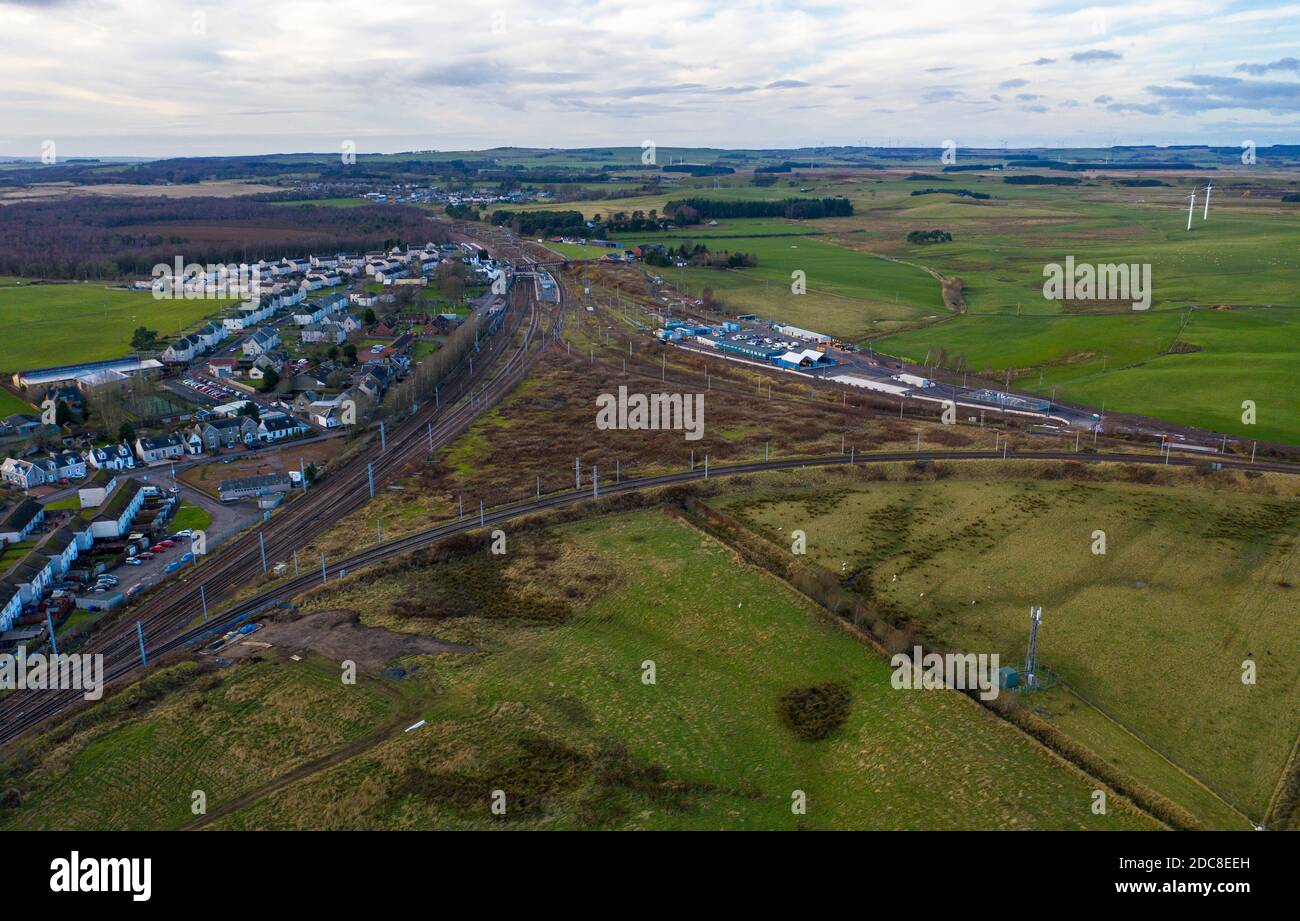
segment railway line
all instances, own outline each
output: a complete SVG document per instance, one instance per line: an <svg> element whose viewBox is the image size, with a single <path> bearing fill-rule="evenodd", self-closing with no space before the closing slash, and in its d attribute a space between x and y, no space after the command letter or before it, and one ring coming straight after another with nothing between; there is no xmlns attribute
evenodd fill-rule
<svg viewBox="0 0 1300 921"><path fill-rule="evenodd" d="M1205 458L1116 453L961 451L905 451L868 454L793 458L693 470L625 480L595 489L576 489L485 510L481 519L476 516L450 521L359 552L325 567L323 571L298 575L241 602L203 624L174 634L150 647L154 659L182 650L276 603L287 601L311 587L388 559L422 549L454 535L469 532L541 512L556 510L596 499L722 477L810 467L829 467L883 462L1017 460L1135 464L1186 467L1205 466ZM40 705L15 713L0 726L0 744L7 744L79 700L79 692L47 692ZM110 664L106 656L104 678L106 685L120 680L142 667L132 632L131 655L117 655ZM1250 462L1244 459L1222 458L1214 461L1224 467L1300 476L1300 467L1280 462ZM193 607L172 618L186 624L194 618Z"/></svg>
<svg viewBox="0 0 1300 921"><path fill-rule="evenodd" d="M379 449L352 457L322 483L269 520L258 531L246 533L174 582L163 584L130 612L129 621L116 623L78 652L104 655L105 679L122 676L140 665L140 637L147 650L166 651L203 609L263 574L268 560L282 559L368 501L371 475L378 487L418 459L448 443L519 382L564 318L564 291L551 329L542 330L542 313L532 294L531 285L516 285L511 299L516 300L513 323L503 320L499 332L487 338L477 355L477 375L467 360L440 385L445 390L458 385L458 398L448 403L425 405L395 427ZM45 692L15 691L0 701L0 744L16 737L31 726L48 719L78 701L81 692ZM519 346L509 351L508 344L524 326Z"/></svg>

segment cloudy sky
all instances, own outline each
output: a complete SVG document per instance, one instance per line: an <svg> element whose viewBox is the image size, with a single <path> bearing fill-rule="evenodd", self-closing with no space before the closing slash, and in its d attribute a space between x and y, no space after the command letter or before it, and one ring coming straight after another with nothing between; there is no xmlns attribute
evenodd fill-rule
<svg viewBox="0 0 1300 921"><path fill-rule="evenodd" d="M423 0L225 0L207 5L163 0L0 0L0 156L40 156L42 142L53 139L60 157L94 155L169 156L338 150L348 140L361 152L525 146L692 146L775 147L829 144L937 145L950 138L965 146L1060 144L1300 142L1300 3L1215 0L1149 0L1081 5L1064 0L649 0Z"/></svg>

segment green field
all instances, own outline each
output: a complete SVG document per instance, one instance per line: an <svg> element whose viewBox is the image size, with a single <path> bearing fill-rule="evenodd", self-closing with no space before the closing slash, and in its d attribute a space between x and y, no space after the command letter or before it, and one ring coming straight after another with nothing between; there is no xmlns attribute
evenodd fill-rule
<svg viewBox="0 0 1300 921"><path fill-rule="evenodd" d="M39 412L33 406L7 390L0 388L0 419L15 413L35 413Z"/></svg>
<svg viewBox="0 0 1300 921"><path fill-rule="evenodd" d="M1263 816L1299 731L1300 665L1292 653L1300 642L1300 603L1291 584L1300 552L1300 513L1294 484L1280 480L1252 486L1197 486L1195 474L1144 487L1120 480L1083 482L986 478L963 466L959 479L879 482L837 489L787 490L726 500L722 504L780 543L793 528L806 531L810 556L875 603L918 626L922 640L950 650L999 652L1005 664L1023 662L1030 605L1044 606L1039 659L1144 741L1140 746L1091 708L1054 690L1042 703L1066 732L1213 826L1241 827L1241 816L1164 762L1161 753L1256 821ZM1254 687L1241 683L1242 662L1256 660L1261 678ZM1095 530L1106 532L1106 554L1092 553Z"/></svg>
<svg viewBox="0 0 1300 921"><path fill-rule="evenodd" d="M894 692L887 660L812 612L805 601L769 578L736 566L727 550L657 512L642 512L560 527L551 538L515 536L503 587L500 566L481 553L429 570L410 570L378 580L363 576L312 603L317 609L357 606L365 621L477 643L484 653L464 658L441 657L424 679L438 690L420 713L429 723L313 778L290 786L219 822L219 827L246 827L631 828L1143 828L1150 823L1120 806L1099 817L1087 808L1092 783L976 705L950 692ZM781 720L780 699L794 689L831 683L847 688L852 701L843 726L821 742L800 740ZM416 596L434 610L467 593L468 617L443 621L406 617ZM506 819L492 818L487 805L494 788L507 794ZM807 816L790 812L794 790L807 794ZM645 661L656 663L655 684L641 682ZM566 611L559 599L582 598Z"/></svg>
<svg viewBox="0 0 1300 921"><path fill-rule="evenodd" d="M211 525L212 515L204 509L187 502L182 502L169 526L173 532L185 529L205 529Z"/></svg>
<svg viewBox="0 0 1300 921"><path fill-rule="evenodd" d="M163 337L171 337L187 329L192 329L233 302L222 300L160 300L148 293L106 288L98 283L26 284L20 287L0 286L0 369L10 371L121 357L129 353L133 329L143 325L158 332Z"/></svg>
<svg viewBox="0 0 1300 921"><path fill-rule="evenodd" d="M1295 412L1295 394L1300 384L1300 354L1287 345L1300 341L1300 308L1258 307L1227 310L1195 310L1185 317L1181 311L1157 311L1131 315L1091 315L1060 317L968 316L878 341L877 348L919 362L942 358L942 365L1002 379L1005 369L1012 369L1015 386L1085 404L1153 415L1168 421L1260 440L1300 444L1300 414ZM1241 411L1244 399L1256 403L1256 422L1245 425Z"/></svg>
<svg viewBox="0 0 1300 921"><path fill-rule="evenodd" d="M732 200L845 194L855 205L854 217L809 221L728 221L653 234L623 235L620 244L688 241L757 254L760 265L754 270L652 270L678 289L695 297L707 286L730 307L850 339L872 339L878 351L1003 380L1009 370L1017 387L1124 412L1144 414L1253 439L1300 444L1300 416L1289 410L1300 378L1296 312L1300 307L1295 281L1300 269L1300 209L1257 191L1292 188L1291 174L1227 173L1215 178L1216 195L1207 221L1197 211L1191 232L1185 230L1186 195L1197 179L1161 174L1168 187L1125 188L1107 176L1068 187L1010 185L1001 173L940 173L926 168L929 178L909 182L907 170L878 174L800 175L760 190L730 176L715 190L709 180L690 180L657 196L537 206L604 214L663 207L669 200L693 195ZM1044 267L1072 256L1077 263L1150 265L1152 307L1136 312L1126 303L1048 300L1043 296ZM955 318L942 306L939 283L920 268L963 282L964 312ZM949 243L920 245L905 242L910 230L946 229L955 238ZM809 293L797 297L790 292L790 271L806 271ZM925 189L968 190L990 196L979 200L948 194L911 194ZM1256 402L1258 423L1242 424L1242 400ZM804 240L774 236L783 233L811 236ZM871 254L909 263L884 263Z"/></svg>
<svg viewBox="0 0 1300 921"><path fill-rule="evenodd" d="M172 829L194 818L191 808L193 791L204 791L210 808L253 789L288 770L355 740L390 717L391 697L365 683L344 687L334 664L309 660L299 663L245 663L228 672L201 674L192 662L174 666L97 705L95 709L38 742L32 760L10 770L10 782L18 782L23 796L21 809L0 809L0 828L12 830L55 829Z"/></svg>

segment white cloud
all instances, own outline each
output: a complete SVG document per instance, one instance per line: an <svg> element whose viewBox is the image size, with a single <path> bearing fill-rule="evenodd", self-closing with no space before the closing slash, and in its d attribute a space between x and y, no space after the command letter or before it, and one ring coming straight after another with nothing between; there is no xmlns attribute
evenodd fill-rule
<svg viewBox="0 0 1300 921"><path fill-rule="evenodd" d="M1190 106L1153 108L1145 87L1172 85L1192 71L1229 75L1240 65L1263 66L1286 56L1270 49L1300 45L1294 17L1235 12L1232 0L1169 0L1065 6L1055 0L924 0L892 5L798 5L780 0L668 0L650 5L629 0L529 2L502 0L435 5L402 0L385 3L228 0L207 7L159 0L0 0L0 155L36 155L44 138L56 139L64 155L168 155L333 150L347 137L371 151L498 146L638 145L647 136L663 145L778 146L825 143L935 143L952 136L969 145L1057 141L1098 142L1141 125L1150 141L1184 142L1207 130L1230 135L1222 108L1210 126ZM1029 119L1012 109L993 113L975 105L1001 87L1023 87L1031 77L1037 102L1056 107L1069 98L1107 96L1120 108L1090 108L1088 118ZM1261 110L1241 113L1256 132L1273 117Z"/></svg>

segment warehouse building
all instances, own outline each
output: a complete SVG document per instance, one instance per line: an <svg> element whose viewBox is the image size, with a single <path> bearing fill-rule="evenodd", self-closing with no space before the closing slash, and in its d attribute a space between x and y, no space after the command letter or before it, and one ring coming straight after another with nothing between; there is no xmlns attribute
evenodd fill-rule
<svg viewBox="0 0 1300 921"><path fill-rule="evenodd" d="M246 498L256 497L288 492L291 488L292 482L290 477L286 472L221 481L219 491L222 501L231 501Z"/></svg>

